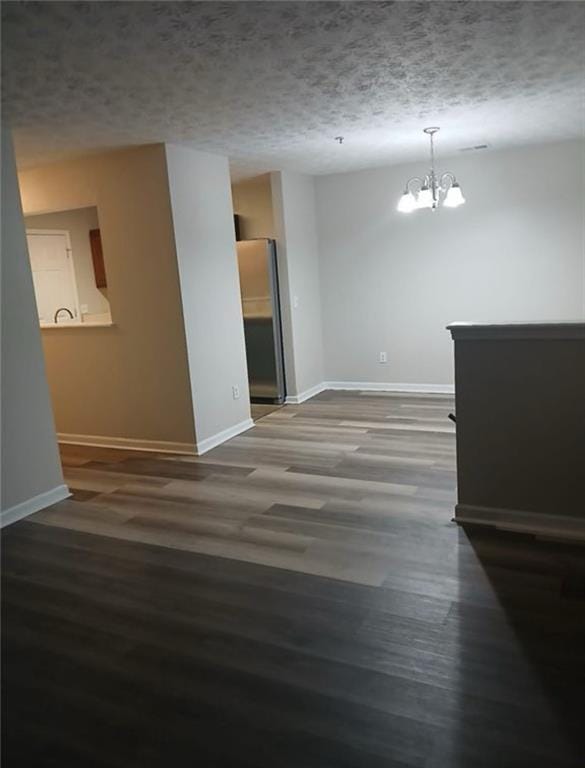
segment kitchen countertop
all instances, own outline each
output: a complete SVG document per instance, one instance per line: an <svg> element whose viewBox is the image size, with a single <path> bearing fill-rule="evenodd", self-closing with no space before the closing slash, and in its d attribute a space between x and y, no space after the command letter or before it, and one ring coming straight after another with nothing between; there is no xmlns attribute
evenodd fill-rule
<svg viewBox="0 0 585 768"><path fill-rule="evenodd" d="M110 321L111 322L97 322L75 323L69 323L65 322L59 323L41 323L40 326L41 330L45 330L50 329L55 330L87 328L106 327L112 327L116 324Z"/></svg>

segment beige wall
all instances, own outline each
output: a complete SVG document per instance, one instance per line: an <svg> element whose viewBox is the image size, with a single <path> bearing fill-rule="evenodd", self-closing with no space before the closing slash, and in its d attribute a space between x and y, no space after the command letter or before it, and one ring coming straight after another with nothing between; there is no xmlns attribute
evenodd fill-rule
<svg viewBox="0 0 585 768"><path fill-rule="evenodd" d="M65 230L69 232L71 248L80 305L87 305L87 315L96 315L110 312L109 303L107 297L107 289L100 289L96 287L89 236L89 230L99 228L98 212L96 206L71 210L24 217L26 229ZM107 254L103 254L107 273Z"/></svg>
<svg viewBox="0 0 585 768"><path fill-rule="evenodd" d="M240 238L244 240L258 238L275 238L273 217L271 184L270 173L232 184L232 196L234 213L240 217Z"/></svg>
<svg viewBox="0 0 585 768"><path fill-rule="evenodd" d="M97 206L109 284L108 291L114 326L103 328L62 328L42 332L49 381L58 433L105 436L189 444L195 442L183 320L169 199L165 154L163 145L152 145L133 149L89 156L77 160L24 171L19 175L24 213Z"/></svg>
<svg viewBox="0 0 585 768"><path fill-rule="evenodd" d="M239 242L237 248L240 288L242 300L270 299L271 293L271 287L266 258L259 258L259 253L265 253L265 243Z"/></svg>
<svg viewBox="0 0 585 768"><path fill-rule="evenodd" d="M63 481L47 384L34 296L33 284L26 242L10 133L2 129L2 218L1 239L2 255L1 380L2 394L1 425L2 449L2 524L11 522L67 495Z"/></svg>

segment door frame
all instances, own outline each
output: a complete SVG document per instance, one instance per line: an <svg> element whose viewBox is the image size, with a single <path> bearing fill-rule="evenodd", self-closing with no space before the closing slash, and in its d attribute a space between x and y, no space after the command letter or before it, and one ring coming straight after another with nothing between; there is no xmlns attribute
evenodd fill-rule
<svg viewBox="0 0 585 768"><path fill-rule="evenodd" d="M70 277L73 287L75 318L76 322L81 323L81 317L80 306L77 283L71 245L70 234L69 230L42 229L32 228L30 229L26 228L26 235L53 236L64 236L66 243L67 260L68 264ZM27 243L27 251L28 249L28 241ZM29 263L30 261L30 253L29 255ZM32 263L31 265L31 273L32 271Z"/></svg>

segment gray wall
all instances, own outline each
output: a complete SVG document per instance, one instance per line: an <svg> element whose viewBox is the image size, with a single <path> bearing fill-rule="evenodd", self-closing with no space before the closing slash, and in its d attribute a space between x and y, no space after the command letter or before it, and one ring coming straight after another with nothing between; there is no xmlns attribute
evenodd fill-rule
<svg viewBox="0 0 585 768"><path fill-rule="evenodd" d="M315 214L314 177L284 171L271 174L274 219L280 280L287 390L289 396L299 396L323 382L323 359L319 265L319 254Z"/></svg>
<svg viewBox="0 0 585 768"><path fill-rule="evenodd" d="M585 518L585 326L571 334L552 336L554 326L517 339L504 326L484 338L468 339L460 330L461 340L455 340L458 489L458 516L476 508L478 521L494 522L499 513L507 511L533 512L553 516Z"/></svg>
<svg viewBox="0 0 585 768"><path fill-rule="evenodd" d="M452 345L445 327L449 322L465 320L493 322L574 319L584 318L584 192L583 143L575 142L545 145L513 151L477 153L441 158L439 141L438 169L455 171L468 202L461 208L400 214L395 207L408 177L426 172L425 162L315 178L316 189L326 381L341 381L448 385L453 383ZM377 363L379 351L387 351L388 364Z"/></svg>
<svg viewBox="0 0 585 768"><path fill-rule="evenodd" d="M63 480L45 370L34 292L10 133L2 129L2 227L1 234L2 256L2 458L2 514L43 494L47 494L63 486Z"/></svg>
<svg viewBox="0 0 585 768"><path fill-rule="evenodd" d="M250 419L250 409L242 313L236 253L228 159L176 145L166 145L166 153L171 206L181 291L195 423L196 441L199 449L204 441L225 430L234 428ZM239 387L240 399L233 399L232 390L234 385Z"/></svg>

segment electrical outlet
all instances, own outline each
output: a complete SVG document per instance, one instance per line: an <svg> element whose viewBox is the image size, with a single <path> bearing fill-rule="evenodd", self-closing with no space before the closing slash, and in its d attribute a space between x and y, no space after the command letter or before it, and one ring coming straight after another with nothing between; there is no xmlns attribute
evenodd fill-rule
<svg viewBox="0 0 585 768"><path fill-rule="evenodd" d="M240 390L238 385L233 385L232 387L232 391L233 399L236 400L240 398Z"/></svg>
<svg viewBox="0 0 585 768"><path fill-rule="evenodd" d="M81 314L89 314L89 309L87 304L81 304L80 307Z"/></svg>
<svg viewBox="0 0 585 768"><path fill-rule="evenodd" d="M382 350L379 354L379 363L387 363L387 353L383 351Z"/></svg>
<svg viewBox="0 0 585 768"><path fill-rule="evenodd" d="M299 297L296 295L294 295L293 298L293 308L295 308L295 309L299 307Z"/></svg>

